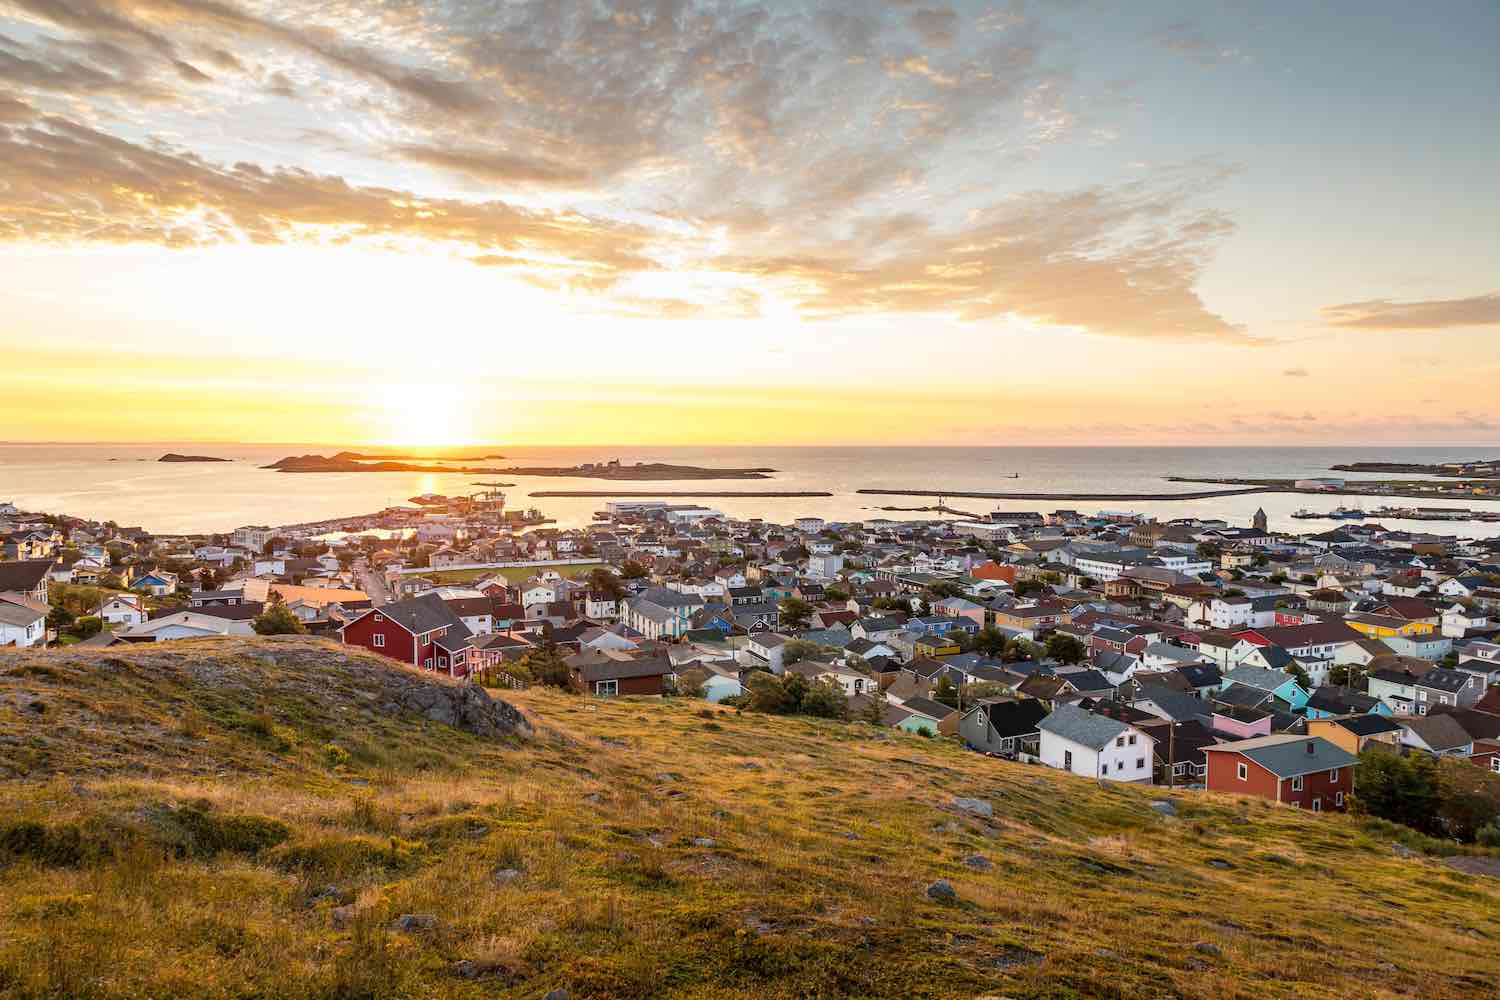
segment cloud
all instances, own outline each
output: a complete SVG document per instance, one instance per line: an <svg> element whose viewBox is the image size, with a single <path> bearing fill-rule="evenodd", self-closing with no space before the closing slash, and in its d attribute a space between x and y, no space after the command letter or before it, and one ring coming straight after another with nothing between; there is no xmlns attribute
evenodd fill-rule
<svg viewBox="0 0 1500 1000"><path fill-rule="evenodd" d="M1117 336L1252 342L1238 325L1210 309L1194 291L1199 274L1234 228L1231 219L1198 205L1216 171L1159 165L1139 184L1015 194L1004 169L1050 145L1109 136L1096 101L1078 100L1067 49L1020 4L979 16L931 0L853 7L672 0L455 4L416 0L371 4L233 0L0 0L25 30L0 40L0 105L0 239L68 243L358 242L409 251L428 241L480 266L503 268L559 295L601 297L616 314L744 317L760 310L762 293L816 318L885 313L943 315L970 322L1009 319ZM718 276L745 293L640 294L627 278L667 270L686 277Z"/></svg>
<svg viewBox="0 0 1500 1000"><path fill-rule="evenodd" d="M1417 331L1453 328L1500 325L1500 292L1458 299L1408 301L1372 300L1325 307L1319 312L1324 321L1332 326L1353 329L1400 331Z"/></svg>
<svg viewBox="0 0 1500 1000"><path fill-rule="evenodd" d="M460 174L476 180L507 185L538 185L579 186L589 179L588 171L569 164L544 160L496 149L462 148L443 148L421 145L408 145L395 148L396 154L406 159Z"/></svg>
<svg viewBox="0 0 1500 1000"><path fill-rule="evenodd" d="M498 201L475 202L423 197L407 191L351 185L340 177L288 169L268 170L252 164L220 165L171 147L132 144L68 119L51 116L0 132L0 180L0 238L36 242L154 243L171 247L211 245L246 240L258 243L381 241L416 239L489 250L496 261L521 270L531 267L570 268L608 284L630 272L656 269L650 249L667 238L637 225L586 217L578 213L524 209Z"/></svg>
<svg viewBox="0 0 1500 1000"><path fill-rule="evenodd" d="M1307 369L1299 367L1285 369L1282 373L1284 377L1304 378L1309 377L1310 373Z"/></svg>
<svg viewBox="0 0 1500 1000"><path fill-rule="evenodd" d="M1171 23L1147 36L1153 43L1184 56L1205 64L1211 64L1238 60L1243 61L1244 57L1239 50L1214 44L1197 26L1185 21Z"/></svg>

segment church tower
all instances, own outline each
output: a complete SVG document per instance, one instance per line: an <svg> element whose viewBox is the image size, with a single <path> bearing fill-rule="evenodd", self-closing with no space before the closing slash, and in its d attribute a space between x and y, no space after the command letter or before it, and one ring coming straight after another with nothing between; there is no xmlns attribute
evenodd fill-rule
<svg viewBox="0 0 1500 1000"><path fill-rule="evenodd" d="M1252 525L1255 530L1262 532L1268 531L1268 518L1266 513L1263 508L1258 508L1253 517Z"/></svg>

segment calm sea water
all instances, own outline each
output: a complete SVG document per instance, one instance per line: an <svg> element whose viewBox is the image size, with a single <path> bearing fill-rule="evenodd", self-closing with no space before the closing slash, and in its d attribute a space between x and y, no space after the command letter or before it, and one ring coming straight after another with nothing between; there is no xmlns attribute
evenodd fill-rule
<svg viewBox="0 0 1500 1000"><path fill-rule="evenodd" d="M843 520L906 516L877 512L877 506L920 506L928 499L857 496L857 488L1041 492L1171 492L1192 490L1192 485L1163 482L1167 475L1305 477L1327 474L1330 465L1365 460L1440 462L1490 457L1481 449L1381 448L703 448L500 448L508 459L487 464L573 464L611 459L721 467L771 467L780 471L768 480L625 484L576 479L506 477L509 507L537 506L565 527L586 524L603 499L528 499L531 491L565 489L830 491L833 497L802 499L717 499L700 501L732 515L784 521L803 515ZM244 524L287 524L372 512L422 493L474 493L473 480L497 478L455 474L284 474L259 467L289 454L338 452L340 445L216 445L164 443L144 445L0 445L0 498L30 509L112 520L158 532L223 532ZM1161 517L1202 516L1245 522L1263 505L1275 529L1306 531L1332 522L1299 522L1288 517L1295 510L1361 505L1361 498L1290 495L1253 495L1189 501L1076 502L951 500L951 506L981 514L992 509L1131 509ZM1466 522L1426 524L1431 530L1480 537L1500 534L1500 526ZM155 460L168 451L226 457L231 463L163 464ZM1500 502L1433 502L1424 505L1500 509ZM1366 498L1371 508L1389 501Z"/></svg>

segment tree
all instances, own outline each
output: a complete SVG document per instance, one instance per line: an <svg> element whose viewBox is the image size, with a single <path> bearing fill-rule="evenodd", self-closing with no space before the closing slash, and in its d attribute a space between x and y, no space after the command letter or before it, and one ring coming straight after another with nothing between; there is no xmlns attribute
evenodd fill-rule
<svg viewBox="0 0 1500 1000"><path fill-rule="evenodd" d="M951 708L957 708L959 703L959 689L945 672L939 679L932 692L932 699Z"/></svg>
<svg viewBox="0 0 1500 1000"><path fill-rule="evenodd" d="M975 637L974 646L976 651L986 656L995 657L1001 656L1004 652L1007 640L1005 635L995 627L991 625L985 625Z"/></svg>
<svg viewBox="0 0 1500 1000"><path fill-rule="evenodd" d="M48 628L60 632L70 627L75 622L75 615L65 607L59 604L52 607L47 616L46 623Z"/></svg>
<svg viewBox="0 0 1500 1000"><path fill-rule="evenodd" d="M1299 664L1294 662L1286 668L1286 673L1290 674L1304 691L1311 691L1313 688L1311 678L1303 667Z"/></svg>
<svg viewBox="0 0 1500 1000"><path fill-rule="evenodd" d="M1047 638L1045 645L1046 652L1049 657L1067 664L1075 664L1081 662L1087 655L1087 650L1076 637L1061 633L1055 633Z"/></svg>
<svg viewBox="0 0 1500 1000"><path fill-rule="evenodd" d="M848 715L847 701L841 688L828 682L810 682L798 673L787 673L778 677L763 671L755 671L748 679L746 693L737 700L744 710L783 715L799 714L827 718L846 719Z"/></svg>
<svg viewBox="0 0 1500 1000"><path fill-rule="evenodd" d="M786 597L779 605L781 626L795 632L806 628L814 611L813 606L806 601L793 597Z"/></svg>
<svg viewBox="0 0 1500 1000"><path fill-rule="evenodd" d="M872 609L879 610L889 610L900 611L908 614L912 612L912 605L908 599L895 597L876 597L871 604Z"/></svg>
<svg viewBox="0 0 1500 1000"><path fill-rule="evenodd" d="M830 586L825 589L825 595L829 601L841 603L847 602L850 598L850 594L841 588L834 586Z"/></svg>
<svg viewBox="0 0 1500 1000"><path fill-rule="evenodd" d="M103 619L98 616L88 615L79 617L68 631L72 635L80 639L87 639L101 632L103 628Z"/></svg>
<svg viewBox="0 0 1500 1000"><path fill-rule="evenodd" d="M252 627L258 635L304 634L306 630L303 624L286 606L282 600L275 600L252 621Z"/></svg>
<svg viewBox="0 0 1500 1000"><path fill-rule="evenodd" d="M535 683L550 687L572 690L570 671L554 641L550 641L550 631L547 639L542 646L527 652L519 661L519 665L530 679Z"/></svg>
<svg viewBox="0 0 1500 1000"><path fill-rule="evenodd" d="M808 640L798 639L792 639L783 644L783 664L793 664L807 660L818 659L829 659L828 654L837 651Z"/></svg>
<svg viewBox="0 0 1500 1000"><path fill-rule="evenodd" d="M962 597L965 593L964 587L952 581L937 581L927 587L927 593L933 598L937 599Z"/></svg>
<svg viewBox="0 0 1500 1000"><path fill-rule="evenodd" d="M887 703L877 691L868 696L868 700L859 717L860 720L876 726L883 726Z"/></svg>
<svg viewBox="0 0 1500 1000"><path fill-rule="evenodd" d="M1024 579L1016 582L1013 586L1013 593L1018 597L1026 597L1041 594L1047 591L1047 585L1040 580L1030 579Z"/></svg>
<svg viewBox="0 0 1500 1000"><path fill-rule="evenodd" d="M1221 553L1220 547L1215 544L1207 542L1201 542L1196 547L1196 552L1199 557L1206 559L1215 559L1219 557Z"/></svg>
<svg viewBox="0 0 1500 1000"><path fill-rule="evenodd" d="M645 567L637 561L633 560L626 560L621 567L620 576L626 580L633 580L646 578L649 574Z"/></svg>
<svg viewBox="0 0 1500 1000"><path fill-rule="evenodd" d="M625 595L625 590L619 577L607 568L597 567L590 571L587 581L590 590L602 593L613 600L618 600Z"/></svg>

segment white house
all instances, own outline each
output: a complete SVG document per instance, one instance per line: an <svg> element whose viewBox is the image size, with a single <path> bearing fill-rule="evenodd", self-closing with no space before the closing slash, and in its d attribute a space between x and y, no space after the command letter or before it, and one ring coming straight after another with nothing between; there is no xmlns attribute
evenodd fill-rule
<svg viewBox="0 0 1500 1000"><path fill-rule="evenodd" d="M226 619L188 611L175 613L168 616L152 620L115 632L116 637L131 642L157 642L181 639L254 635L252 622Z"/></svg>
<svg viewBox="0 0 1500 1000"><path fill-rule="evenodd" d="M147 614L139 599L135 595L117 594L101 606L99 616L107 625L137 625L147 621Z"/></svg>
<svg viewBox="0 0 1500 1000"><path fill-rule="evenodd" d="M843 568L844 558L843 554L831 553L829 554L812 554L808 560L808 575L815 580L827 580L836 579Z"/></svg>
<svg viewBox="0 0 1500 1000"><path fill-rule="evenodd" d="M22 603L0 600L0 647L13 646L24 648L46 644L46 612Z"/></svg>
<svg viewBox="0 0 1500 1000"><path fill-rule="evenodd" d="M772 673L778 674L784 673L784 661L786 636L773 632L768 631L750 634L744 651L752 664L769 667Z"/></svg>
<svg viewBox="0 0 1500 1000"><path fill-rule="evenodd" d="M1150 784L1153 780L1154 739L1141 730L1128 724L1063 703L1039 723L1040 737L1039 754L1043 763L1051 767L1087 777Z"/></svg>

